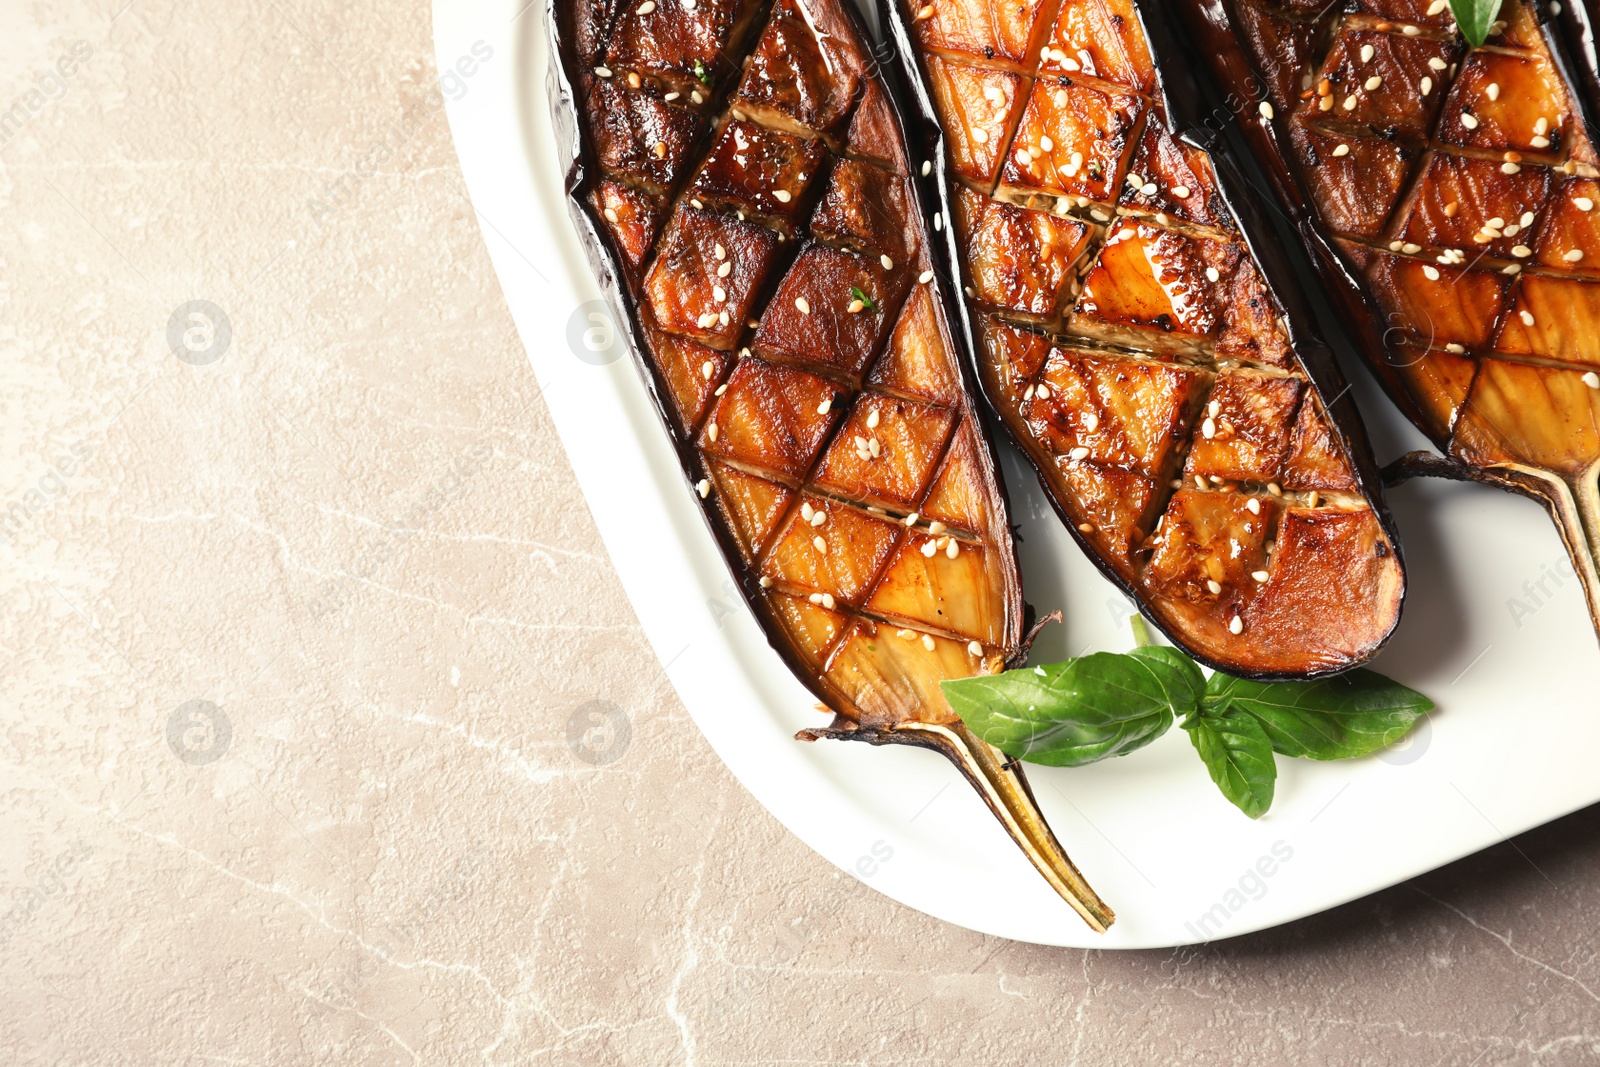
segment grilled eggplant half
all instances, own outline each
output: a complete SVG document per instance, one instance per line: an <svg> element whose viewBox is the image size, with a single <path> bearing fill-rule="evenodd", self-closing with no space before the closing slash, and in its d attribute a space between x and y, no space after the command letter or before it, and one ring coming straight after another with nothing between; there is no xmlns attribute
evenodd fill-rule
<svg viewBox="0 0 1600 1067"><path fill-rule="evenodd" d="M1600 177L1581 85L1595 85L1592 40L1587 64L1574 64L1569 39L1549 20L1552 10L1582 17L1579 5L1507 0L1484 47L1467 48L1444 0L1356 0L1341 9L1303 0L1171 0L1197 37L1223 90L1236 102L1249 101L1242 131L1292 217L1366 361L1404 412L1447 458L1406 458L1396 473L1432 473L1487 482L1540 499L1557 521L1600 628L1600 492L1600 210Z"/></svg>
<svg viewBox="0 0 1600 1067"><path fill-rule="evenodd" d="M1003 669L1024 657L1024 606L1008 512L989 439L965 385L897 113L848 0L556 0L547 12L554 30L553 105L567 151L569 207L597 272L620 315L691 487L749 604L776 650L834 716L831 726L800 734L932 747L954 761L1044 877L1098 931L1114 919L1070 862L1037 808L1022 770L967 731L942 697L939 682Z"/></svg>
<svg viewBox="0 0 1600 1067"><path fill-rule="evenodd" d="M1192 77L1159 22L1131 0L887 0L884 14L922 109L922 129L951 220L945 250L963 276L966 301L959 309L987 399L1037 470L1046 492L1085 550L1176 644L1215 668L1250 677L1306 677L1341 672L1373 656L1397 624L1405 582L1391 520L1382 506L1380 477L1332 353L1317 339L1296 282L1231 161L1190 106L1198 99Z"/></svg>

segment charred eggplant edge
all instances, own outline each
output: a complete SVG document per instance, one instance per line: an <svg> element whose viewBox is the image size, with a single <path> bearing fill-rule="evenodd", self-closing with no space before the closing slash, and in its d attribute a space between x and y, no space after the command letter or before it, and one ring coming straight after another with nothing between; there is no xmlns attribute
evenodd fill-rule
<svg viewBox="0 0 1600 1067"><path fill-rule="evenodd" d="M1382 494L1383 480L1351 392L1333 352L1315 329L1315 321L1291 264L1258 200L1243 192L1249 186L1232 155L1236 149L1203 119L1196 106L1203 100L1195 74L1173 41L1167 19L1150 11L1151 0L1131 0L1150 49L1158 94L1179 140L1210 155L1217 178L1217 188L1265 282L1282 309L1290 343L1353 468L1360 493L1370 505L1395 556L1400 579L1395 613L1385 634L1365 654L1336 667L1299 673L1245 670L1193 649L1158 617L1139 590L1115 571L1078 528L1039 473L1041 488L1066 530L1099 571L1117 588L1137 603L1146 619L1185 653L1211 669L1261 681L1300 680L1341 674L1372 660L1392 638L1403 610L1407 586L1405 563L1396 525ZM875 0L877 12L899 62L900 80L909 85L912 105L901 108L916 125L917 143L932 163L931 174L913 179L934 182L933 197L948 224L954 217L942 130L908 20L898 0ZM1033 466L1025 446L984 389L978 363L984 344L965 300L956 300L964 354L989 413ZM962 258L954 226L945 224L939 246L944 271L959 284ZM1180 88L1188 104L1179 105L1170 88Z"/></svg>
<svg viewBox="0 0 1600 1067"><path fill-rule="evenodd" d="M831 725L799 731L796 740L840 739L919 747L939 752L967 779L1040 875L1096 933L1105 933L1117 917L1083 877L1042 814L1022 766L972 734L959 721L947 726L915 722L867 729L829 704L837 699L788 641L779 638L783 631L751 586L756 581L729 533L702 507L700 513L748 607L761 623L763 637L801 684L835 717ZM656 371L647 356L637 305L625 283L619 255L585 198L591 176L585 161L586 138L570 73L573 57L557 6L563 0L546 0L544 11L549 52L546 83L568 211L597 282L618 322L690 492L698 462L692 444L675 431ZM999 469L994 437L969 380L973 369L963 361L963 348L951 330L952 298L937 276L935 298L942 313L941 329L955 363L967 415L986 446L981 461L996 492L1000 512L992 525L996 551L1005 553L1008 667L1019 666L1028 649L1022 637L1030 610L1025 601L1006 485ZM837 0L860 40L870 45L873 66L868 75L880 77L906 155L908 192L916 219L926 219L898 88L852 0ZM923 230L937 274L938 255L933 235Z"/></svg>

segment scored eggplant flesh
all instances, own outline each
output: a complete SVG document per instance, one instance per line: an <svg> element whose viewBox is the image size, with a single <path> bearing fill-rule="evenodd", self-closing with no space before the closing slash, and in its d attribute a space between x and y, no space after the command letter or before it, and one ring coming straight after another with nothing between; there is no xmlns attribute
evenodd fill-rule
<svg viewBox="0 0 1600 1067"><path fill-rule="evenodd" d="M1090 556L1180 646L1212 667L1251 677L1306 677L1344 671L1374 655L1397 623L1405 582L1376 472L1329 350L1288 321L1282 288L1295 282L1282 270L1269 285L1236 206L1240 191L1193 130L1180 130L1165 92L1175 56L1157 63L1143 10L1132 0L886 0L885 17L906 43L904 69L930 107L928 141L942 141L956 259L964 276L966 318L984 393L1038 471L1043 488Z"/></svg>
<svg viewBox="0 0 1600 1067"><path fill-rule="evenodd" d="M1600 631L1600 215L1600 174L1576 71L1594 69L1592 39L1586 63L1575 63L1572 42L1551 20L1565 5L1506 0L1484 46L1473 49L1460 37L1446 0L1359 0L1343 10L1296 0L1172 0L1199 38L1225 93L1250 95L1251 86L1265 85L1271 114L1245 114L1242 130L1288 208L1366 361L1411 421L1431 439L1451 463L1407 462L1398 468L1484 481L1537 498L1553 513L1582 582L1593 621ZM1562 17L1584 14L1577 2Z"/></svg>
<svg viewBox="0 0 1600 1067"><path fill-rule="evenodd" d="M1014 543L990 440L965 385L898 117L848 0L577 0L553 0L547 12L554 33L553 106L566 143L569 205L597 273L611 295L704 514L768 640L833 716L831 725L799 734L937 749L956 764L1039 871L1094 929L1104 931L1115 917L1080 875L1041 816L1020 766L968 732L943 697L939 682L999 671L1025 657L1023 601Z"/></svg>

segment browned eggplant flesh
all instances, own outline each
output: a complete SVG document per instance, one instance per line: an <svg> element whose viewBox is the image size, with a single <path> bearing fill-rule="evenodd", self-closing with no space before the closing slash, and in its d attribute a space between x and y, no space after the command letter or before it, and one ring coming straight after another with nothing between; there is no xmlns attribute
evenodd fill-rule
<svg viewBox="0 0 1600 1067"><path fill-rule="evenodd" d="M1292 340L1284 309L1247 245L1211 155L1175 134L1142 14L1131 0L899 0L898 17L917 53L908 71L925 89L943 140L956 247L982 386L1002 421L1037 469L1044 489L1090 555L1178 645L1212 666L1247 676L1300 677L1343 671L1374 655L1397 623L1404 577L1368 457L1329 413L1344 387L1333 371L1314 374Z"/></svg>
<svg viewBox="0 0 1600 1067"><path fill-rule="evenodd" d="M1600 503L1595 487L1600 438L1600 172L1561 38L1546 17L1562 7L1507 0L1483 47L1466 45L1444 0L1357 0L1343 8L1300 0L1174 0L1200 36L1224 89L1234 93L1258 75L1270 98L1246 122L1246 132L1291 210L1307 222L1313 256L1347 311L1364 357L1408 415L1457 464L1456 471L1537 496L1555 513L1600 623L1594 555L1600 540Z"/></svg>
<svg viewBox="0 0 1600 1067"><path fill-rule="evenodd" d="M1047 880L1098 930L1113 916L1081 879L1038 813L1021 770L967 732L941 695L940 681L1002 670L1021 649L1024 608L1013 540L990 441L966 388L894 104L875 69L857 15L840 0L580 0L551 7L562 66L556 113L574 133L569 187L576 221L621 311L694 493L770 642L835 717L831 728L803 733L938 748L956 762Z"/></svg>

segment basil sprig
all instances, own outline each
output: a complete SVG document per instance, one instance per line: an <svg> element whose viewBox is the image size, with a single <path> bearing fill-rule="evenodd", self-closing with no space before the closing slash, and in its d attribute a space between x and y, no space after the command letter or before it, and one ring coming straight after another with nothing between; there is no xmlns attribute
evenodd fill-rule
<svg viewBox="0 0 1600 1067"><path fill-rule="evenodd" d="M1472 47L1481 47L1485 42L1502 6L1502 0L1449 0L1452 14L1462 35Z"/></svg>
<svg viewBox="0 0 1600 1067"><path fill-rule="evenodd" d="M1179 720L1214 782L1226 798L1252 819L1264 814L1273 802L1277 755L1326 760L1361 757L1398 742L1435 705L1426 696L1365 668L1310 682L1256 682L1216 672L1207 679L1195 663L1174 648L1150 645L1141 618L1134 618L1138 647L1128 653L1096 653L1059 663L940 683L950 706L976 735L1015 759L1052 766L1080 766L1132 752L1152 742Z"/></svg>

